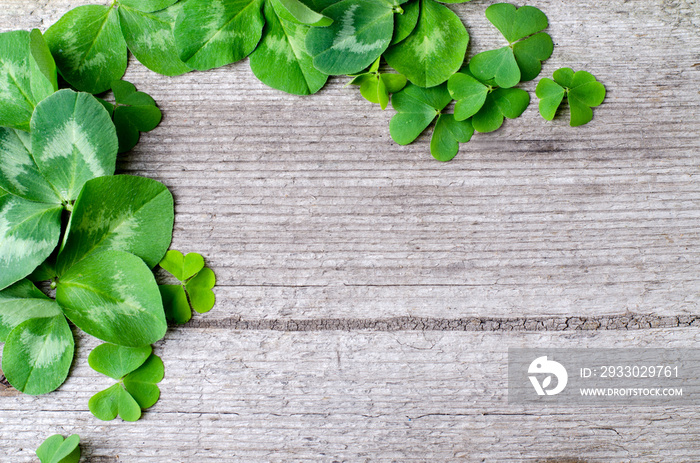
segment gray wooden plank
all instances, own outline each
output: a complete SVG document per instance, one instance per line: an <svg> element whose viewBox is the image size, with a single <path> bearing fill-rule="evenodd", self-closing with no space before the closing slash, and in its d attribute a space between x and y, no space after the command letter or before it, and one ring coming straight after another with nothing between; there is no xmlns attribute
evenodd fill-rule
<svg viewBox="0 0 700 463"><path fill-rule="evenodd" d="M88 461L150 462L293 461L357 462L546 461L625 462L696 461L700 455L697 433L700 417L694 407L637 406L621 407L518 406L507 403L507 348L512 347L686 347L700 341L696 328L647 330L642 337L638 332L512 333L401 332L395 333L369 331L294 333L287 332L175 329L155 348L167 366L161 399L138 423L100 422L86 411L89 397L112 381L90 370L85 358L96 341L79 336L78 358L70 378L58 391L45 397L11 396L0 399L0 460L21 463L34 461L31 451L50 433L81 433Z"/></svg>
<svg viewBox="0 0 700 463"><path fill-rule="evenodd" d="M245 63L171 79L156 75L133 62L126 76L155 97L165 112L164 123L119 163L121 171L156 178L170 186L178 202L173 247L203 253L219 275L219 308L209 316L227 318L236 313L250 319L426 317L598 316L628 313L678 315L695 313L700 296L697 269L700 262L700 189L698 185L700 130L698 2L685 0L640 2L543 0L535 3L551 18L549 31L557 44L554 55L544 66L543 76L564 65L589 70L605 83L610 94L590 125L573 130L562 117L551 124L539 118L534 101L523 116L494 134L477 135L453 162L441 165L429 156L427 135L408 148L390 141L387 125L393 111L380 112L337 77L320 94L305 98L286 95L258 83ZM0 15L0 29L47 27L70 7L85 3L70 0L34 1L4 0ZM483 18L484 1L452 6L469 25L472 54L499 44L499 35Z"/></svg>

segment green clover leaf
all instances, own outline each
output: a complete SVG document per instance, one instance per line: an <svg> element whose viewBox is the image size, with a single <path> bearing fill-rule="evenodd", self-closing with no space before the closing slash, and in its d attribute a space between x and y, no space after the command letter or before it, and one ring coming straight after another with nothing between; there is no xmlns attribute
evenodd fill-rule
<svg viewBox="0 0 700 463"><path fill-rule="evenodd" d="M89 409L99 420L110 421L119 416L125 421L137 421L142 416L142 409L148 409L156 403L160 395L160 391L157 385L164 378L164 367L161 359L152 353L140 367L123 377L120 381L109 388L94 395L89 401Z"/></svg>
<svg viewBox="0 0 700 463"><path fill-rule="evenodd" d="M411 0L402 6L403 11L394 17L394 30L392 39L389 45L394 45L406 39L413 31L417 26L420 13L420 0Z"/></svg>
<svg viewBox="0 0 700 463"><path fill-rule="evenodd" d="M553 50L553 43L550 36L545 33L537 33L548 27L547 17L539 9L529 6L518 8L511 4L505 3L493 4L486 9L486 15L489 20L503 35L510 44L505 47L476 54L470 61L469 69L476 78L482 81L494 80L496 85L502 88L510 88L522 81L528 81L534 79L541 72L541 62L549 58Z"/></svg>
<svg viewBox="0 0 700 463"><path fill-rule="evenodd" d="M574 72L571 68L561 68L554 73L554 80L544 78L537 84L536 95L540 98L539 109L543 118L550 121L554 119L555 115L565 96L568 100L571 114L570 125L574 127L584 125L591 121L593 116L592 107L600 106L605 98L606 90L603 84L597 81L593 75L585 71Z"/></svg>
<svg viewBox="0 0 700 463"><path fill-rule="evenodd" d="M149 69L160 74L168 76L174 76L189 72L193 69L180 59L174 35L174 29L177 17L182 9L184 2L180 2L160 11L152 12L143 12L136 3L141 4L141 0L132 0L128 2L120 1L118 8L121 30L128 48L137 60Z"/></svg>
<svg viewBox="0 0 700 463"><path fill-rule="evenodd" d="M205 313L212 309L215 303L215 295L212 290L216 283L215 273L210 269L204 267L204 259L200 254L190 253L185 256L178 250L170 250L159 265L180 281L180 285L159 285L167 319L179 324L185 323L192 318L192 309L200 313Z"/></svg>
<svg viewBox="0 0 700 463"><path fill-rule="evenodd" d="M13 31L0 34L0 126L29 131L30 127L30 120L35 107L42 100L53 93L58 89L56 65L40 31L35 29L30 32L24 31Z"/></svg>
<svg viewBox="0 0 700 463"><path fill-rule="evenodd" d="M360 86L361 95L369 102L380 104L382 110L386 109L390 99L389 95L398 92L406 86L407 82L406 77L399 74L391 73L383 73L379 72L379 65L381 58L378 58L370 68L368 72L360 74L354 77L350 84Z"/></svg>
<svg viewBox="0 0 700 463"><path fill-rule="evenodd" d="M290 93L303 95L315 93L325 85L328 75L317 70L313 65L313 59L306 49L306 37L310 30L309 26L286 19L282 12L286 11L280 0L265 3L264 10L266 24L262 40L250 57L250 66L256 77L268 86Z"/></svg>
<svg viewBox="0 0 700 463"><path fill-rule="evenodd" d="M120 6L124 6L128 7L147 13L157 12L166 8L178 2L180 0L118 0Z"/></svg>
<svg viewBox="0 0 700 463"><path fill-rule="evenodd" d="M449 161L458 153L459 143L469 142L474 132L471 121L457 121L452 114L442 114L442 110L452 101L447 88L447 82L439 86L425 89L412 84L393 96L392 105L397 112L390 122L390 132L393 139L399 144L405 145L412 142L437 118L436 126L431 139L431 154L439 161Z"/></svg>
<svg viewBox="0 0 700 463"><path fill-rule="evenodd" d="M192 68L201 71L223 66L241 60L254 51L262 36L264 21L262 12L263 0L188 0L182 7L175 24L174 35L180 59Z"/></svg>
<svg viewBox="0 0 700 463"><path fill-rule="evenodd" d="M38 395L50 392L59 387L66 379L73 359L74 345L73 334L64 316L60 314L52 317L28 319L12 329L6 338L2 359L2 369L9 383L18 390L29 395Z"/></svg>
<svg viewBox="0 0 700 463"><path fill-rule="evenodd" d="M210 268L204 268L194 277L189 280L185 285L185 289L189 297L193 309L199 313L205 313L212 309L215 303L215 295L212 290L216 283L215 273Z"/></svg>
<svg viewBox="0 0 700 463"><path fill-rule="evenodd" d="M133 347L119 346L114 344L106 343L100 345L93 349L88 358L88 362L91 368L96 371L117 380L120 380L130 373L139 368L152 355L152 347L149 345L141 347Z"/></svg>
<svg viewBox="0 0 700 463"><path fill-rule="evenodd" d="M112 82L121 78L125 72L127 64L127 46L120 28L118 10L111 7L96 5L79 6L68 12L46 31L45 37L60 73L67 82L77 89L95 94L108 90Z"/></svg>
<svg viewBox="0 0 700 463"><path fill-rule="evenodd" d="M174 203L172 195L162 183L147 178L124 175L97 178L87 181L75 203L65 239L57 258L57 275L62 275L78 262L95 253L105 250L115 250L126 251L139 257L151 268L155 267L165 254L171 241L174 218Z"/></svg>
<svg viewBox="0 0 700 463"><path fill-rule="evenodd" d="M60 307L51 299L36 287L33 283L26 279L24 279L1 291L0 292L0 342L5 342L7 337L12 330L20 324L30 319L37 318L50 318L55 316L62 315Z"/></svg>
<svg viewBox="0 0 700 463"><path fill-rule="evenodd" d="M270 4L274 7L280 19L298 24L319 27L325 27L331 25L333 21L331 18L327 17L322 14L318 13L305 4L298 0L270 0Z"/></svg>
<svg viewBox="0 0 700 463"><path fill-rule="evenodd" d="M112 117L117 132L119 144L119 153L126 153L135 147L139 140L141 132L148 132L152 130L160 123L162 115L153 98L142 92L137 92L134 85L126 81L119 80L112 83L111 87L115 98L115 105L100 99L102 104L108 111Z"/></svg>
<svg viewBox="0 0 700 463"><path fill-rule="evenodd" d="M448 8L432 0L420 0L420 12L418 23L408 37L390 48L384 53L384 57L390 66L401 74L406 76L410 82L421 87L434 87L444 82L462 66L469 41L469 35L458 16Z"/></svg>
<svg viewBox="0 0 700 463"><path fill-rule="evenodd" d="M127 252L112 250L105 250L100 252L92 253L69 268L57 281L56 300L62 308L65 315L77 326L87 333L107 342L130 347L139 347L154 343L163 337L167 328L162 301L153 273L141 259Z"/></svg>
<svg viewBox="0 0 700 463"><path fill-rule="evenodd" d="M386 50L392 39L394 28L394 15L399 6L383 0L343 0L330 6L322 11L323 15L332 19L333 23L327 27L317 27L310 30L306 38L306 47L313 60L313 65L321 72L331 75L354 74L368 67Z"/></svg>
<svg viewBox="0 0 700 463"><path fill-rule="evenodd" d="M78 435L74 434L65 439L60 435L54 435L46 439L39 447L36 451L37 456L41 463L79 463L81 452L79 447L80 439Z"/></svg>
<svg viewBox="0 0 700 463"><path fill-rule="evenodd" d="M510 88L500 88L495 86L495 82L491 81L484 82L474 77L466 68L452 76L448 82L448 88L452 96L456 101L454 113L455 119L459 121L471 118L473 128L477 131L483 133L494 131L501 127L506 118L517 118L523 113L529 104L530 100L529 94L523 90Z"/></svg>

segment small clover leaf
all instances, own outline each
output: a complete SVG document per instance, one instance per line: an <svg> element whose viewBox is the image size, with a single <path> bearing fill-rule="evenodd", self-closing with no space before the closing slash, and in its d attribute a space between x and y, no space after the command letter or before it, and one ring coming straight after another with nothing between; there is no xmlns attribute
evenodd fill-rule
<svg viewBox="0 0 700 463"><path fill-rule="evenodd" d="M500 88L496 86L494 81L482 81L474 77L466 68L452 76L448 82L448 88L453 98L457 100L454 111L456 120L460 121L471 118L474 129L479 132L491 132L500 128L506 118L515 118L520 116L528 106L530 101L529 94L523 90L510 88Z"/></svg>
<svg viewBox="0 0 700 463"><path fill-rule="evenodd" d="M395 16L395 22L393 36L390 45L394 45L404 40L412 33L416 26L417 26L420 12L420 0L411 0L402 6L403 12Z"/></svg>
<svg viewBox="0 0 700 463"><path fill-rule="evenodd" d="M382 110L386 109L390 99L389 95L400 91L406 86L407 82L406 77L399 74L391 73L380 73L379 68L380 57L367 72L356 76L349 84L360 86L360 92L365 99L370 102L380 104Z"/></svg>
<svg viewBox="0 0 700 463"><path fill-rule="evenodd" d="M160 391L157 385L164 378L164 368L161 358L151 353L144 363L135 370L123 377L120 381L109 388L94 395L89 401L89 409L99 420L110 421L119 416L125 421L137 421L141 416L141 411L151 407L156 403L160 395Z"/></svg>
<svg viewBox="0 0 700 463"><path fill-rule="evenodd" d="M543 118L550 121L554 119L555 115L565 96L569 103L571 116L570 125L574 127L584 125L591 121L593 116L592 107L600 106L605 98L606 90L603 84L597 81L593 75L585 71L574 72L571 68L562 68L553 73L554 80L545 77L537 84L536 95L540 98L539 109Z"/></svg>
<svg viewBox="0 0 700 463"><path fill-rule="evenodd" d="M212 309L215 303L215 295L212 290L216 283L215 273L210 268L204 268L194 277L187 282L185 286L185 290L189 296L192 308L199 313L205 313Z"/></svg>
<svg viewBox="0 0 700 463"><path fill-rule="evenodd" d="M199 313L205 313L212 309L215 303L215 295L212 290L216 282L215 273L210 269L204 267L204 259L200 254L190 253L185 256L179 251L170 250L159 265L170 273L182 283L178 285L160 285L160 291L167 318L179 324L185 323L191 319L193 309Z"/></svg>
<svg viewBox="0 0 700 463"><path fill-rule="evenodd" d="M79 447L80 439L78 435L74 434L65 439L60 435L56 434L48 438L37 448L36 453L41 463L79 463L81 453Z"/></svg>
<svg viewBox="0 0 700 463"><path fill-rule="evenodd" d="M471 121L457 121L452 114L442 114L442 110L452 101L447 88L447 82L439 86L430 88L423 88L411 84L393 97L392 104L397 113L390 122L390 132L393 139L400 144L408 144L412 142L437 118L436 126L431 139L431 155L441 161L449 161L457 154L460 142L468 142L473 134L473 129Z"/></svg>
<svg viewBox="0 0 700 463"><path fill-rule="evenodd" d="M120 154L128 152L135 147L139 140L141 132L148 132L157 127L162 118L162 114L152 97L145 93L136 91L135 86L127 81L119 80L112 82L111 86L115 99L115 105L100 99L100 101L110 114L112 118L117 131L119 147L118 151Z"/></svg>
<svg viewBox="0 0 700 463"><path fill-rule="evenodd" d="M464 143L469 142L474 133L474 129L471 120L458 121L453 114L441 114L438 118L433 134L430 145L431 153L435 159L444 162L449 161L455 157L459 150L459 143Z"/></svg>
<svg viewBox="0 0 700 463"><path fill-rule="evenodd" d="M334 20L322 14L318 13L299 0L269 0L281 19L293 22L299 24L320 27L325 27L331 25Z"/></svg>
<svg viewBox="0 0 700 463"><path fill-rule="evenodd" d="M486 9L486 15L489 20L503 35L510 44L505 47L480 53L471 59L469 69L476 78L482 81L493 79L498 86L504 88L510 88L522 81L528 81L534 79L541 72L541 62L549 58L553 50L553 43L549 34L539 32L548 27L548 20L542 11L534 7L526 6L519 8L507 3L500 3L492 5Z"/></svg>
<svg viewBox="0 0 700 463"><path fill-rule="evenodd" d="M103 421L110 421L119 416L125 421L137 421L141 416L141 409L135 400L124 388L122 384L118 383L109 388L98 393L91 397L88 404L91 412L94 416Z"/></svg>
<svg viewBox="0 0 700 463"><path fill-rule="evenodd" d="M146 409L152 407L157 401L160 395L160 390L157 385L164 379L164 366L162 360L157 355L151 355L142 366L125 377L123 381L127 392L132 395L142 409Z"/></svg>
<svg viewBox="0 0 700 463"><path fill-rule="evenodd" d="M204 266L204 260L200 253L190 253L185 256L179 251L175 250L169 250L159 265L180 281L184 282L197 274Z"/></svg>
<svg viewBox="0 0 700 463"><path fill-rule="evenodd" d="M136 348L114 345L116 344L105 343L100 345L93 349L88 358L88 362L91 368L96 371L117 380L121 379L141 366L148 359L152 352L152 346L136 347Z"/></svg>

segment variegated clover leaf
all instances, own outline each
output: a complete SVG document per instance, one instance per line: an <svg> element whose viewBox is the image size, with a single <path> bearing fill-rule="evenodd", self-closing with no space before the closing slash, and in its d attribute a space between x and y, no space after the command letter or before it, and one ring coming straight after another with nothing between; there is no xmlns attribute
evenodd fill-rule
<svg viewBox="0 0 700 463"><path fill-rule="evenodd" d="M190 253L185 256L178 250L170 250L160 264L161 267L173 275L182 284L176 285L160 285L160 289L167 318L179 324L185 323L192 318L192 309L199 313L205 313L212 309L215 303L215 296L212 290L216 282L215 273L210 269L204 267L204 259L200 254Z"/></svg>
<svg viewBox="0 0 700 463"><path fill-rule="evenodd" d="M263 0L187 0L178 15L174 29L174 35L180 59L190 67L197 70L206 70L226 65L243 59L255 49L262 36L264 21L262 10Z"/></svg>
<svg viewBox="0 0 700 463"><path fill-rule="evenodd" d="M127 46L120 28L118 10L112 7L97 5L79 6L68 12L46 31L45 37L60 73L67 82L77 89L95 94L108 90L112 82L121 78L127 67Z"/></svg>
<svg viewBox="0 0 700 463"><path fill-rule="evenodd" d="M389 102L389 95L400 91L406 86L407 82L406 77L395 73L383 73L379 71L381 56L373 64L367 72L355 76L349 84L360 86L360 91L363 97L370 102L380 104L382 110L386 109Z"/></svg>
<svg viewBox="0 0 700 463"><path fill-rule="evenodd" d="M470 119L475 130L482 133L495 131L502 126L505 118L513 119L518 117L525 111L530 101L530 95L525 90L510 88L500 88L496 86L494 81L483 82L475 78L466 68L448 79L448 89L452 98L456 100L454 111L455 120L461 121Z"/></svg>
<svg viewBox="0 0 700 463"><path fill-rule="evenodd" d="M550 121L554 119L555 115L565 96L569 102L570 112L570 126L575 127L584 125L591 121L593 116L592 107L600 106L605 98L606 90L603 84L597 81L593 75L585 71L574 72L571 68L563 68L554 72L554 80L545 77L537 84L536 95L540 98L539 109L543 118Z"/></svg>
<svg viewBox="0 0 700 463"><path fill-rule="evenodd" d="M459 149L459 143L467 143L471 138L474 131L470 120L464 121L457 121L452 114L443 114L442 110L452 101L446 83L432 88L422 88L410 83L405 89L393 96L392 105L397 112L390 122L390 132L393 139L399 144L404 145L413 142L437 117L437 121L431 142L431 154L439 161L449 161L456 155Z"/></svg>
<svg viewBox="0 0 700 463"><path fill-rule="evenodd" d="M542 11L534 7L528 6L517 8L513 4L502 3L492 5L486 9L486 15L489 20L502 34L509 44L502 48L479 53L471 59L469 67L472 74L481 81L487 81L493 79L496 85L502 88L510 88L522 82L534 79L541 72L541 62L549 58L553 51L553 42L548 33L540 32L548 27L548 20Z"/></svg>
<svg viewBox="0 0 700 463"><path fill-rule="evenodd" d="M469 34L457 15L448 8L432 0L420 0L420 11L418 23L406 38L392 46L384 53L384 57L390 66L403 75L407 77L410 82L421 87L432 87L443 83L462 66L469 41Z"/></svg>
<svg viewBox="0 0 700 463"><path fill-rule="evenodd" d="M101 99L100 101L110 114L116 127L119 143L119 153L126 153L135 147L139 140L141 132L147 132L152 130L160 123L162 115L153 98L143 92L137 92L134 85L126 81L120 80L113 82L111 86L115 100L114 104Z"/></svg>
<svg viewBox="0 0 700 463"><path fill-rule="evenodd" d="M59 434L50 437L45 440L36 451L37 456L41 463L79 463L81 452L79 447L80 439L78 435L74 434L65 439Z"/></svg>
<svg viewBox="0 0 700 463"><path fill-rule="evenodd" d="M125 351L118 352L121 348L116 346L110 348L112 356L121 357L120 369L109 368L109 372L116 375L122 373L140 361L140 365L118 378L110 376L120 381L111 387L96 394L89 401L89 408L95 417L104 421L110 421L119 416L125 421L137 421L142 416L142 411L153 406L157 401L160 395L160 391L157 385L164 378L164 366L161 358L152 353L143 360L143 352L134 353ZM93 359L91 366L97 361Z"/></svg>
<svg viewBox="0 0 700 463"><path fill-rule="evenodd" d="M30 32L24 31L7 32L0 34L0 126L29 131L30 127L30 120L35 107L42 100L53 93L58 89L56 66L49 50L40 31L36 29Z"/></svg>
<svg viewBox="0 0 700 463"><path fill-rule="evenodd" d="M107 112L95 98L88 94L62 90L51 95L38 104L31 119L31 134L26 134L15 129L0 128L0 188L11 194L0 198L0 266L3 270L0 274L0 290L32 273L52 252L58 244L61 227L62 209L70 210L85 182L93 178L113 174L115 167L118 142L115 128Z"/></svg>
<svg viewBox="0 0 700 463"><path fill-rule="evenodd" d="M262 40L250 57L250 66L256 77L269 86L289 93L303 95L317 93L325 84L329 76L313 67L313 60L306 48L306 37L311 28L307 23L318 25L329 25L333 20L315 12L298 0L271 0L264 4L265 28Z"/></svg>
<svg viewBox="0 0 700 463"><path fill-rule="evenodd" d="M306 36L306 47L313 60L314 66L320 71L330 75L355 74L370 66L389 46L392 40L394 31L394 16L404 12L400 5L407 0L343 0L328 7L322 11L323 15L332 19L333 23L326 27L315 27Z"/></svg>

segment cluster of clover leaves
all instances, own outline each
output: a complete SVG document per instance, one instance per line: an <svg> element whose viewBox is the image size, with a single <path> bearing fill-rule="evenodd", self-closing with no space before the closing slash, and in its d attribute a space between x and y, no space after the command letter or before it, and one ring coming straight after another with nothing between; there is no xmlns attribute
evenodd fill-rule
<svg viewBox="0 0 700 463"><path fill-rule="evenodd" d="M160 397L157 384L163 377L163 362L153 354L151 345L164 337L168 320L184 324L191 316L190 303L199 313L208 311L214 306L214 273L205 267L202 255L169 251L174 223L174 201L165 184L147 178L125 175L114 175L118 153L130 150L138 141L141 131L153 130L162 117L152 98L121 79L110 83L113 102L67 88L59 90L57 67L45 39L38 30L0 33L0 342L4 343L1 370L9 383L24 394L39 395L56 390L67 378L74 356L74 337L69 323L106 343L95 348L88 361L95 370L118 380L118 384L92 398L90 408L99 419L114 419L118 413L126 420L135 420ZM162 266L185 286L157 284L153 270L162 260Z"/></svg>
<svg viewBox="0 0 700 463"><path fill-rule="evenodd" d="M74 343L70 323L105 342L89 356L90 366L118 382L90 399L90 409L98 418L135 420L158 399L164 364L150 346L164 337L168 319L179 324L213 307L215 277L198 254L167 253L173 230L173 197L162 183L142 177L114 175L117 155L135 147L140 133L154 129L162 116L153 99L123 80L129 52L148 69L169 76L221 67L248 57L252 71L265 85L301 96L319 91L331 75L349 75L367 100L397 110L389 125L392 138L399 144L409 144L434 123L430 151L437 160L450 161L475 132L497 131L506 118L519 117L530 103L530 94L514 86L535 79L554 50L546 16L538 8L500 3L486 8L486 16L508 43L501 48L477 54L465 63L469 34L459 17L443 3L463 3L470 0L136 0L113 0L110 5L81 6L70 11L46 31L17 31L0 34L0 342L5 342L1 365L8 382L21 391L33 395L53 391L65 381L73 359ZM590 73L563 68L537 85L541 116L552 121L565 97L569 102L572 127L587 123L605 96L605 89ZM42 461L72 461L71 439L51 438ZM180 284L159 286L152 271L160 263ZM67 87L59 90L58 75ZM455 101L453 113L445 111Z"/></svg>

